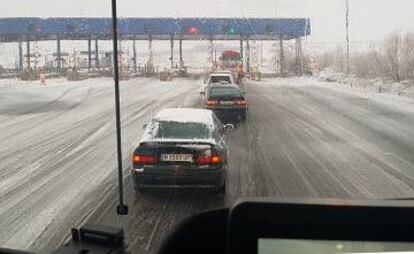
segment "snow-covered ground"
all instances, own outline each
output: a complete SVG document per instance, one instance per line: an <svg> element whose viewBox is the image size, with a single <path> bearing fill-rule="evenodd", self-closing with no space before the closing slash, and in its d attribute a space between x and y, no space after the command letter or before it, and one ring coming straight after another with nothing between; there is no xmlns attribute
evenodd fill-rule
<svg viewBox="0 0 414 254"><path fill-rule="evenodd" d="M259 82L247 82L246 87L251 102L247 124L236 129L229 140L231 153L230 176L227 184L230 198L257 195L275 196L376 198L412 196L413 168L411 149L414 143L412 132L414 109L414 99L390 93L379 93L373 90L310 78L264 79ZM0 80L0 246L44 252L45 248L56 248L67 234L70 227L77 227L98 213L98 223L101 214L108 213L116 202L116 144L114 120L114 92L112 78L98 78L68 83L65 79L50 79L46 86L41 86L38 81L24 82L13 80ZM144 78L138 78L121 82L123 154L126 180L131 153L143 132L142 126L160 109L172 107L191 107L197 105L199 93L204 84L197 80L176 79L166 82ZM135 233L128 236L137 237L136 245L145 245L149 236L165 233L167 229L154 227L155 221L168 226L178 221L181 215L193 213L197 202L204 208L209 203L213 209L218 203L210 203L203 199L184 196L185 203L170 196L151 198L136 197L130 184L126 194L133 215L121 219ZM120 225L116 218L108 216L114 225Z"/></svg>
<svg viewBox="0 0 414 254"><path fill-rule="evenodd" d="M367 79L359 78L352 76L347 77L344 73L340 73L336 72L331 69L327 69L320 72L317 76L320 80L329 82L333 82L334 85L339 84L344 85L358 89L367 90L378 93L383 93L390 94L412 98L414 98L414 81L405 80L400 82L385 81L379 78L375 79Z"/></svg>
<svg viewBox="0 0 414 254"><path fill-rule="evenodd" d="M63 221L72 220L71 224L75 225L79 219L73 211L93 210L101 199L85 200L87 196L112 175L114 176L116 166L114 100L113 80L109 78L99 78L73 82L57 79L50 80L46 86L42 86L35 82L26 82L20 83L13 80L2 80L0 87L0 200L0 246L27 249L41 234L45 237L44 229L49 228L46 238L52 238L55 230L63 230L60 226ZM201 86L201 82L178 79L166 82L161 82L155 79L139 78L120 82L123 144L123 152L126 170L128 166L130 154L137 143L142 132L142 127L158 110L168 107L190 107L197 103L198 96L197 89ZM103 192L96 195L105 195Z"/></svg>
<svg viewBox="0 0 414 254"><path fill-rule="evenodd" d="M368 104L371 102L393 108L397 110L401 110L405 112L414 112L414 98L409 97L396 93L385 93L387 92L379 93L378 91L367 86L359 85L361 86L352 86L337 82L321 80L321 78L317 77L294 77L290 78L278 78L272 79L271 83L274 84L286 83L290 86L295 87L303 87L305 91L309 86L314 87L321 87L326 88L342 93L346 94L351 95L356 98L360 98L366 100ZM258 82L253 84L259 86L266 84L268 85L270 83L264 79L264 83Z"/></svg>

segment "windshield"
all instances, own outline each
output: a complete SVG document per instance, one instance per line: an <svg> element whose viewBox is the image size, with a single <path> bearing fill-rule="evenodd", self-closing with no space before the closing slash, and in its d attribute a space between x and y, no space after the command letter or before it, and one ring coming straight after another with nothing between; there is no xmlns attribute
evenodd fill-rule
<svg viewBox="0 0 414 254"><path fill-rule="evenodd" d="M229 83L231 83L231 81L230 76L224 75L218 75L216 76L211 76L210 79L210 83L220 83L222 81Z"/></svg>
<svg viewBox="0 0 414 254"><path fill-rule="evenodd" d="M237 88L227 87L219 87L215 88L210 88L209 91L209 97L211 98L228 97L235 98L239 98L243 97L241 92Z"/></svg>
<svg viewBox="0 0 414 254"><path fill-rule="evenodd" d="M71 228L78 228L86 223L115 226L124 228L128 248L132 253L155 254L160 243L179 222L204 210L233 206L237 199L248 197L360 199L414 198L414 0L169 0L117 0L117 24L114 30L111 15L111 0L2 0L0 10L0 247L13 248L39 253L50 253L68 239ZM119 216L116 209L119 204L119 170L122 174L123 200L130 210L127 216ZM119 78L120 133L116 127L115 76ZM181 144L170 139L186 139ZM115 31L119 37L113 45ZM151 125L160 121L158 128Z"/></svg>
<svg viewBox="0 0 414 254"><path fill-rule="evenodd" d="M185 123L177 122L158 122L154 137L164 139L203 139L210 138L211 134L210 130L207 125L200 123L193 123L189 122Z"/></svg>

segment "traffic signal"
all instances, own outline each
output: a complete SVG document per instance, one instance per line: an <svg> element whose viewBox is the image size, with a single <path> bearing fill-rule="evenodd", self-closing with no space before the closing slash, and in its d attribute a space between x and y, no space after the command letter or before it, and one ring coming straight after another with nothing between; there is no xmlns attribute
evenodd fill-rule
<svg viewBox="0 0 414 254"><path fill-rule="evenodd" d="M236 33L236 29L232 26L229 24L224 24L221 28L221 32L224 34L231 35L235 35Z"/></svg>
<svg viewBox="0 0 414 254"><path fill-rule="evenodd" d="M198 34L199 30L197 27L192 26L192 27L187 28L187 33L192 34Z"/></svg>

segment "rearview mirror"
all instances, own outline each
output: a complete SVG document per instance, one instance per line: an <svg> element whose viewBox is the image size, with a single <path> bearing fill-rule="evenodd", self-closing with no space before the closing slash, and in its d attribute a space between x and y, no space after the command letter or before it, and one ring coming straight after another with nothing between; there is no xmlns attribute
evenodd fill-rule
<svg viewBox="0 0 414 254"><path fill-rule="evenodd" d="M149 125L147 124L149 123L145 123L142 127L144 131L147 127Z"/></svg>
<svg viewBox="0 0 414 254"><path fill-rule="evenodd" d="M228 132L233 130L234 129L234 125L232 124L225 124L224 126L223 124L224 130Z"/></svg>
<svg viewBox="0 0 414 254"><path fill-rule="evenodd" d="M204 91L200 91L200 96L204 97L205 96L205 92Z"/></svg>

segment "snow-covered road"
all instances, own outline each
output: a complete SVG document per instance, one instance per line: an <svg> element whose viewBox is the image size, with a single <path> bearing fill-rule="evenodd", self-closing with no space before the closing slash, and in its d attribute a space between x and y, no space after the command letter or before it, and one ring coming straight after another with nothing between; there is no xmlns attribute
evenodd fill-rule
<svg viewBox="0 0 414 254"><path fill-rule="evenodd" d="M122 217L117 216L115 210L118 200L117 187L113 88L111 79L97 79L71 83L57 81L45 87L26 84L17 85L0 84L0 246L15 247L41 252L53 250L69 236L70 228L79 226L86 222L122 226L125 230L127 243L134 253L147 253L155 250L158 243L179 220L204 209L232 204L236 198L249 196L314 197L373 199L401 197L414 197L414 103L412 99L386 94L380 94L308 78L291 78L287 79L266 79L261 82L250 82L246 84L251 113L246 123L236 128L229 139L230 161L226 196L221 196L198 191L176 191L164 190L144 195L135 194L128 171L130 154L142 131L141 127L155 111L165 107L197 105L198 92L202 85L200 81L176 80L164 83L147 79L135 79L121 83L125 177L125 199L130 208L130 215Z"/></svg>
<svg viewBox="0 0 414 254"><path fill-rule="evenodd" d="M35 83L31 84L9 85L3 83L0 96L0 246L15 247L26 249L43 234L53 235L54 230L60 229L60 225L75 224L80 218L76 211L86 207L93 207L102 200L84 200L88 195L102 185L103 181L115 172L116 164L113 81L109 79L94 79L80 82L69 83L58 80L50 80L47 86L42 87ZM135 79L121 82L123 142L124 156L126 161L139 138L142 130L141 126L150 119L151 114L164 107L181 106L191 106L195 103L197 92L192 92L200 87L199 82L178 80L171 82L163 82L147 79Z"/></svg>

